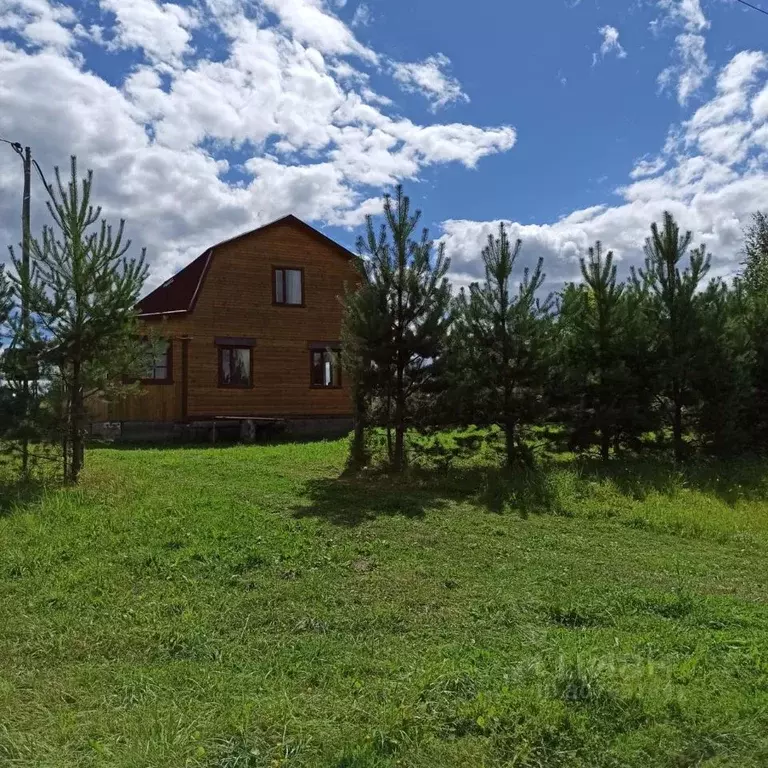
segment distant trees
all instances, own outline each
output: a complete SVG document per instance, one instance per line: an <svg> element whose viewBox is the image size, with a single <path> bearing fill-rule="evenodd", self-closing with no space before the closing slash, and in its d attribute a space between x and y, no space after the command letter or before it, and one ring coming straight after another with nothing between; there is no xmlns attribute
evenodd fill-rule
<svg viewBox="0 0 768 768"><path fill-rule="evenodd" d="M581 257L581 282L566 284L553 299L545 294L542 262L520 269L522 242L511 240L503 224L481 252L485 280L461 290L448 302L447 259L424 236L418 245L409 240L416 223L408 214L407 200L400 191L385 204L386 225L377 233L369 219L366 239L359 244L365 281L346 298L345 360L353 375L360 419L357 433L358 460L364 462L364 427L395 427L396 439L390 453L392 468L401 469L406 427L498 424L504 433L506 463L511 466L530 460L526 437L529 427L550 421L565 426L575 451L595 447L604 460L621 450L641 451L646 445L668 446L678 462L697 449L722 454L768 448L768 215L757 214L745 234L744 274L730 282L707 279L711 260L704 247L692 248L693 233L682 231L670 213L651 226L643 265L621 281L613 253L598 242Z"/></svg>

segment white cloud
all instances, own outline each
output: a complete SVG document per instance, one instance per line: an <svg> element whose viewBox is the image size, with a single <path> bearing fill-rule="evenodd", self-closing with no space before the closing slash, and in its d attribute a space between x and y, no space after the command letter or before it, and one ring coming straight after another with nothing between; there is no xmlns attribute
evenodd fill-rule
<svg viewBox="0 0 768 768"><path fill-rule="evenodd" d="M179 6L143 0L130 5L103 0L113 10L92 21L90 40L138 50L144 61L114 85L95 74L79 51L77 34L67 52L48 45L41 51L28 35L26 47L0 42L0 134L29 142L46 173L73 153L95 173L94 194L109 218L126 217L129 236L147 247L154 285L210 243L289 212L314 221L354 227L373 209L382 187L404 179L417 179L426 167L449 162L472 168L483 158L512 148L517 135L511 127L484 128L460 123L420 125L389 110L392 102L371 90L365 68L378 68L387 57L361 46L351 31L318 0L268 0L273 16L239 0L211 0L199 19ZM19 163L9 152L0 154L0 241L17 242ZM190 31L203 20L218 40L215 59L193 50ZM13 29L23 32L32 19L54 18L46 0L24 0L28 11ZM33 215L35 230L47 219L37 187ZM59 9L57 18L77 29L76 14ZM299 16L308 9L314 25Z"/></svg>
<svg viewBox="0 0 768 768"><path fill-rule="evenodd" d="M365 3L360 3L355 10L351 23L352 27L367 26L372 22L372 15L369 6Z"/></svg>
<svg viewBox="0 0 768 768"><path fill-rule="evenodd" d="M768 123L763 123L768 105L763 86L766 80L766 58L762 53L741 52L719 74L717 91L712 100L698 109L680 129L672 129L660 156L640 159L630 174L631 182L617 191L623 202L612 206L602 205L576 211L551 224L524 225L509 221L510 237L523 239L523 261L532 265L539 256L544 257L549 286L556 289L563 281L578 278L578 259L597 238L616 252L625 273L629 265L642 263L642 247L652 221L659 220L664 209L672 211L682 227L693 230L697 243L704 243L713 254L713 274L730 275L739 269L742 230L755 210L768 210ZM483 276L480 252L489 234L497 229L498 221L449 220L443 223L443 236L455 275L463 282Z"/></svg>
<svg viewBox="0 0 768 768"><path fill-rule="evenodd" d="M618 58L626 58L627 54L625 50L619 41L619 32L614 26L607 25L602 27L598 30L603 39L600 49L601 56L604 57L610 53L615 52Z"/></svg>
<svg viewBox="0 0 768 768"><path fill-rule="evenodd" d="M650 176L654 176L666 167L667 161L664 157L658 156L654 158L645 157L638 160L630 175L631 179L638 179Z"/></svg>
<svg viewBox="0 0 768 768"><path fill-rule="evenodd" d="M279 17L282 24L298 42L315 47L323 54L338 55L355 55L375 63L379 59L376 53L360 43L346 25L324 7L322 0L262 0L265 6Z"/></svg>
<svg viewBox="0 0 768 768"><path fill-rule="evenodd" d="M684 33L676 37L676 50L677 62L660 73L658 80L661 91L666 90L674 85L680 106L685 106L692 95L696 93L705 82L711 72L705 48L706 41L703 36L689 33Z"/></svg>
<svg viewBox="0 0 768 768"><path fill-rule="evenodd" d="M392 69L394 78L401 83L405 91L420 92L429 100L433 111L450 103L458 101L468 102L469 98L463 91L459 82L445 71L450 65L450 59L441 52L420 62L411 63L393 62Z"/></svg>
<svg viewBox="0 0 768 768"><path fill-rule="evenodd" d="M700 0L659 0L659 5L666 13L669 19L682 24L687 31L694 32L700 32L709 28L710 23L706 18L701 7Z"/></svg>
<svg viewBox="0 0 768 768"><path fill-rule="evenodd" d="M172 3L159 4L153 0L132 0L128 2L121 0L100 0L101 8L115 14L114 38L109 45L113 48L141 49L150 61L167 63L178 66L183 56L189 52L190 30L195 28L198 23L197 14L188 8Z"/></svg>
<svg viewBox="0 0 768 768"><path fill-rule="evenodd" d="M663 18L652 23L652 30L657 31L659 27L668 24L683 28L683 32L675 37L674 62L662 71L658 77L658 82L661 92L674 88L679 104L684 107L690 98L703 86L711 72L706 51L706 40L703 33L710 25L704 14L699 0L658 0L658 4L665 14Z"/></svg>
<svg viewBox="0 0 768 768"><path fill-rule="evenodd" d="M76 15L70 6L52 4L45 0L0 0L0 30L8 30L17 33L30 44L37 47L48 47L64 50L68 48L74 43L75 37L73 27L76 21Z"/></svg>

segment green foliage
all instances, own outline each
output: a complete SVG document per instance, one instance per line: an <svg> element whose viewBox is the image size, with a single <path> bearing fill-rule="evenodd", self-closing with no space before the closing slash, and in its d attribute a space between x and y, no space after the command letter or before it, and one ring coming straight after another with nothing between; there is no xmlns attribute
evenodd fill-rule
<svg viewBox="0 0 768 768"><path fill-rule="evenodd" d="M759 212L754 215L752 223L745 233L744 268L739 285L742 302L742 319L749 341L752 358L749 374L749 399L747 419L751 445L764 452L768 446L768 215Z"/></svg>
<svg viewBox="0 0 768 768"><path fill-rule="evenodd" d="M436 250L425 228L418 240L414 238L421 214L411 212L409 199L399 185L394 196L384 195L384 222L377 232L372 216L367 218L367 233L357 241L363 280L359 289L347 294L343 337L349 348L344 355L354 383L355 407L359 420L364 412L372 415L374 421L394 429L394 440L389 459L395 472L401 471L405 463L405 432L408 424L420 421L425 415L418 410L419 397L430 387L436 363L440 358L449 323L450 285L446 279L449 263L442 244ZM363 458L361 436L354 443L358 461Z"/></svg>
<svg viewBox="0 0 768 768"><path fill-rule="evenodd" d="M704 247L691 249L693 234L682 231L668 211L646 240L644 265L620 281L613 253L597 242L580 261L582 281L565 285L555 299L543 295L543 264L514 273L523 243L511 243L503 224L481 252L486 279L463 290L448 304L443 255L431 262L426 238L420 245L408 239L416 224L400 191L395 205L388 199L387 223L377 235L369 219L368 238L360 244L363 286L347 295L344 330L345 362L350 374L357 417L350 465L363 467L374 455L366 449L365 426L385 426L387 462L402 453L400 442L406 425L423 430L497 424L504 432L508 465L533 466L523 433L531 426L546 422L564 424L570 448L582 451L596 446L604 460L621 451L640 452L671 447L678 462L698 451L725 456L768 448L768 219L759 213L745 235L745 274L729 282L717 278L705 284L711 260ZM400 283L426 313L424 319L396 321ZM440 455L445 470L453 464L456 451L434 440L428 446L415 444L421 455ZM424 277L415 278L404 254L421 254L412 267ZM399 342L397 328L407 328Z"/></svg>
<svg viewBox="0 0 768 768"><path fill-rule="evenodd" d="M485 283L471 285L468 292L462 290L454 304L455 324L450 339L450 378L457 397L463 399L463 415L478 424L499 424L505 431L507 461L511 466L525 458L519 427L533 422L542 410L542 392L547 370L551 326L550 322L551 298L537 297L545 278L540 259L533 271L523 270L517 291L513 292L513 271L523 243L518 240L513 247L502 223L497 237L490 236L482 254L485 271Z"/></svg>
<svg viewBox="0 0 768 768"><path fill-rule="evenodd" d="M86 405L89 396L119 388L124 378L139 374L146 360L146 353L139 337L134 308L147 274L143 251L137 260L125 257L131 243L123 239L124 221L115 230L101 218L101 208L91 206L92 171L83 180L78 179L76 159L72 157L69 181L63 183L58 167L55 169L56 185L49 188L48 209L54 225L44 227L41 241L32 240L35 275L34 294L31 300L40 339L46 339L42 357L52 369L51 393L57 397L55 408L60 415L62 436L68 445L69 461L64 460L67 480L76 481L83 463L83 437L87 420Z"/></svg>
<svg viewBox="0 0 768 768"><path fill-rule="evenodd" d="M684 441L684 412L695 405L695 394L692 388L692 371L697 353L701 346L702 298L696 291L709 270L710 258L703 246L690 252L688 265L681 272L680 265L688 252L692 241L691 231L681 235L679 227L670 213L665 211L661 230L656 223L651 225L651 235L645 242L645 267L639 271L635 280L646 284L650 290L650 306L657 336L657 386L664 403L663 413L672 429L675 456L678 461L683 459L686 449Z"/></svg>
<svg viewBox="0 0 768 768"><path fill-rule="evenodd" d="M648 381L651 336L648 320L648 297L640 285L618 282L612 251L604 254L599 240L580 261L583 283L567 285L560 295L557 329L558 359L555 367L552 388L568 413L566 419L571 429L571 446L582 448L598 445L603 458L608 460L611 448L624 444L636 446L639 435L651 429L652 419Z"/></svg>

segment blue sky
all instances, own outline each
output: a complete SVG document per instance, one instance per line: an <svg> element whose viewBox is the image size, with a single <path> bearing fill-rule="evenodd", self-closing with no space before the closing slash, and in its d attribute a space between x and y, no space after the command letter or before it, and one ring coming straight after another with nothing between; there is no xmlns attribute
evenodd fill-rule
<svg viewBox="0 0 768 768"><path fill-rule="evenodd" d="M503 219L523 241L527 261L543 255L552 286L577 275L577 258L596 237L615 250L625 266L638 261L648 224L667 207L712 250L717 274L731 274L738 266L739 233L754 210L768 207L768 91L766 87L768 18L731 0L553 0L459 3L448 0L181 0L174 4L149 0L0 0L0 135L29 144L45 169L75 154L96 172L96 191L109 217L125 216L135 243L147 246L155 284L208 245L291 211L352 246L366 214L379 210L381 193L402 180L435 236L445 239L457 285L480 275L479 252L486 237ZM17 241L18 161L8 152L0 154L0 237Z"/></svg>

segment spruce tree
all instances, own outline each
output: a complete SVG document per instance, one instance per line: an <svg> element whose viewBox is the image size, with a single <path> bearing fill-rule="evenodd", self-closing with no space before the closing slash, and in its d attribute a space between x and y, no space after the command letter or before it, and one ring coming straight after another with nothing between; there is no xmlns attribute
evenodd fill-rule
<svg viewBox="0 0 768 768"><path fill-rule="evenodd" d="M359 291L348 299L346 334L354 338L359 367L356 377L385 408L386 423L394 427L394 445L390 447L391 467L396 472L402 471L405 463L405 431L414 414L416 399L433 374L435 360L440 356L450 321L450 285L446 277L449 266L442 243L436 250L425 228L419 240L414 238L421 215L419 211L411 214L410 201L399 185L394 196L385 195L383 209L385 220L377 232L372 217L368 216L366 236L359 239L358 246L365 280Z"/></svg>
<svg viewBox="0 0 768 768"><path fill-rule="evenodd" d="M131 242L123 239L124 221L120 221L116 231L101 216L101 208L91 206L92 171L83 180L78 180L76 159L72 156L69 182L63 183L59 170L55 169L56 184L50 186L48 208L54 224L43 229L42 241L32 241L32 252L40 284L35 307L48 346L47 357L56 370L51 390L60 391L65 451L65 479L76 483L83 465L87 399L91 394L119 387L124 376L137 375L147 356L138 334L134 308L147 274L143 250L137 260L125 257Z"/></svg>
<svg viewBox="0 0 768 768"><path fill-rule="evenodd" d="M651 302L658 333L658 369L661 393L666 404L666 413L672 429L674 453L677 461L682 461L685 452L684 433L684 410L694 405L694 393L691 385L692 369L700 341L700 299L697 295L697 289L709 270L710 258L703 246L690 252L688 266L681 270L681 264L689 250L692 240L692 232L682 234L671 213L665 211L661 230L655 222L645 245L645 267L639 271L639 280L646 282L650 290Z"/></svg>
<svg viewBox="0 0 768 768"><path fill-rule="evenodd" d="M455 343L463 348L456 356L465 363L466 389L472 390L476 420L481 423L497 423L504 430L507 464L511 466L526 458L519 429L533 419L542 401L542 389L546 371L551 296L541 301L536 297L545 279L541 258L532 272L527 268L523 270L517 291L513 291L513 273L522 245L520 239L512 246L503 223L496 238L492 234L482 252L485 275L484 284L471 284L468 292L462 291L457 301Z"/></svg>

